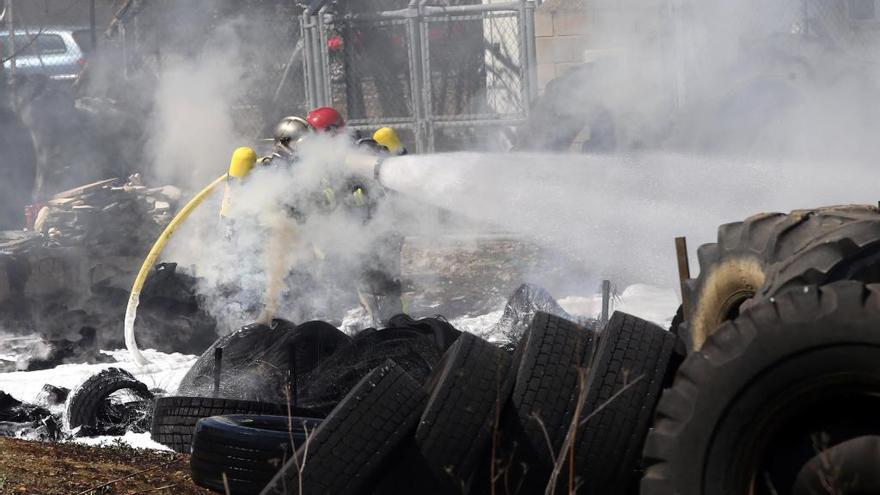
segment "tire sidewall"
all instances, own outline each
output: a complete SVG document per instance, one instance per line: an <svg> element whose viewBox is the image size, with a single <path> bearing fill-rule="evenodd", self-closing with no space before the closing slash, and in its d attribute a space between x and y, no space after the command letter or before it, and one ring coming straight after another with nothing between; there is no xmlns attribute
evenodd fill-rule
<svg viewBox="0 0 880 495"><path fill-rule="evenodd" d="M763 261L756 255L743 255L723 260L711 270L699 286L694 300L696 304L687 323L688 336L692 350L699 350L705 342L727 319L727 314L733 309L756 294L765 283L765 270Z"/></svg>

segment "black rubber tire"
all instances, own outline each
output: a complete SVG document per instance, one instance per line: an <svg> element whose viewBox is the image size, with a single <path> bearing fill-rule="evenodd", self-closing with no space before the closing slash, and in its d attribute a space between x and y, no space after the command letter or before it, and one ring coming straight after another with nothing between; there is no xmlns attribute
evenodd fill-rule
<svg viewBox="0 0 880 495"><path fill-rule="evenodd" d="M285 404L288 400L285 394L289 378L291 349L295 350L295 373L298 378L304 377L323 361L352 340L332 325L322 321L310 321L296 325L283 319L273 319L269 325L259 324L248 325L219 339L206 349L182 379L177 391L180 395L197 396L213 396L215 356L216 349L222 348L220 396L242 400L258 400Z"/></svg>
<svg viewBox="0 0 880 495"><path fill-rule="evenodd" d="M495 345L469 333L463 333L447 351L427 384L430 394L415 434L415 440L422 455L439 478L448 479L454 487L466 486L478 463L479 457L488 445L494 424L497 429L501 410L511 392L514 378L510 372L511 356Z"/></svg>
<svg viewBox="0 0 880 495"><path fill-rule="evenodd" d="M89 378L70 392L66 401L63 417L63 425L69 431L81 426L96 426L96 418L105 401L112 393L122 390L128 390L141 399L147 401L154 399L154 395L144 383L136 379L129 372L119 368L107 368Z"/></svg>
<svg viewBox="0 0 880 495"><path fill-rule="evenodd" d="M685 289L691 310L679 333L689 344L689 350L698 350L713 331L724 322L733 319L748 306L790 290L809 285L823 285L837 281L852 279L867 283L880 282L880 215L876 206L848 205L794 211L787 215L772 213L755 215L743 221L718 227L718 243L701 245L698 251L700 273L698 278L687 281Z"/></svg>
<svg viewBox="0 0 880 495"><path fill-rule="evenodd" d="M200 486L225 493L224 474L231 493L246 495L258 494L291 456L298 446L306 442L307 432L315 431L321 419L262 415L231 415L205 418L198 421L194 430L191 462L192 480Z"/></svg>
<svg viewBox="0 0 880 495"><path fill-rule="evenodd" d="M598 348L588 372L585 395L580 422L575 438L575 478L571 486L578 486L577 493L597 493L620 494L637 492L640 476L640 455L670 364L676 340L674 335L655 324L621 312L615 312L600 335ZM568 487L567 469L562 469L560 479L563 486Z"/></svg>
<svg viewBox="0 0 880 495"><path fill-rule="evenodd" d="M843 280L856 280L866 283L880 282L880 214L876 206L863 206L851 205L791 212L777 241L777 249L795 249L790 255L787 251L779 252L775 257L778 262L771 266L767 273L767 281L758 294L762 300L790 290L798 289L808 285L822 285Z"/></svg>
<svg viewBox="0 0 880 495"><path fill-rule="evenodd" d="M678 336L684 340L689 351L699 350L709 335L724 322L736 316L740 306L759 291L764 283L772 242L775 238L776 229L787 217L781 213L766 213L752 216L744 221L722 225L718 229L717 243L701 245L697 251L700 270L698 278L685 281L685 296L690 303L690 310L683 323L678 326Z"/></svg>
<svg viewBox="0 0 880 495"><path fill-rule="evenodd" d="M333 494L358 494L375 479L388 459L413 431L421 414L426 395L418 383L392 361L388 360L363 378L324 420L309 440L267 485L262 495L284 495L288 493ZM297 465L304 466L301 475Z"/></svg>
<svg viewBox="0 0 880 495"><path fill-rule="evenodd" d="M151 436L153 440L181 453L189 453L191 449L192 439L196 424L200 419L215 416L242 414L249 415L287 415L289 409L286 405L270 403L217 398L178 396L157 398L155 405L152 421ZM292 409L292 416L315 417L311 411L299 409Z"/></svg>
<svg viewBox="0 0 880 495"><path fill-rule="evenodd" d="M880 433L876 419L880 411L880 285L841 282L821 287L791 291L747 309L739 318L720 327L699 352L691 353L680 368L673 386L665 391L657 407L654 427L645 441L644 458L651 464L641 482L642 495L676 494L680 495L764 493L765 485L751 486L752 480L771 479L780 492L787 492L793 483L797 470L815 454L810 435L818 430L829 434L829 446L855 437Z"/></svg>
<svg viewBox="0 0 880 495"><path fill-rule="evenodd" d="M517 427L538 461L551 465L562 443L574 412L580 368L586 365L593 351L594 333L570 321L539 311L535 316L525 335L521 340L517 350L522 355L511 400L516 412Z"/></svg>
<svg viewBox="0 0 880 495"><path fill-rule="evenodd" d="M873 494L880 493L880 472L877 468L880 464L880 436L866 436L853 439L823 450L806 463L798 474L795 484L791 491L792 495L809 495L830 493L844 495Z"/></svg>

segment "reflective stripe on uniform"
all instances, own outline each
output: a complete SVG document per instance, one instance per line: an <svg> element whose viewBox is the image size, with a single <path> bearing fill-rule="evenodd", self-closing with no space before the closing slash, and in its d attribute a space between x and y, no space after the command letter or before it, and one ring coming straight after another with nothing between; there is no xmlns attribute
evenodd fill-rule
<svg viewBox="0 0 880 495"><path fill-rule="evenodd" d="M353 198L356 205L361 207L366 206L366 200L365 195L362 188L359 187L354 190L353 194Z"/></svg>

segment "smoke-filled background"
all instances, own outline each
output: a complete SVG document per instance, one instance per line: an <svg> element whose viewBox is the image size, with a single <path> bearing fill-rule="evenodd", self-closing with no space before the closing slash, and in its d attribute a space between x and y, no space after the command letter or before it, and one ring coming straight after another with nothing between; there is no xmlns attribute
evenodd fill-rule
<svg viewBox="0 0 880 495"><path fill-rule="evenodd" d="M516 153L414 155L388 161L380 177L390 196L370 223L355 221L340 213L302 224L284 212L286 205L315 188L329 174L338 176L348 142L311 141L296 169L260 169L236 190L234 218L222 222L216 214L220 198L214 197L174 239L164 257L199 277L198 290L223 332L259 317L265 310L295 320L320 317L339 322L357 303L354 290L360 261L377 236L389 230L428 239L456 232L465 224L514 235L539 244L561 269L527 269L527 281L547 285L557 296L592 292L600 279L676 286L672 238L687 234L692 247L713 240L716 226L756 212L875 200L878 108L877 24L867 2L803 0L618 1L547 1L537 8L537 68L541 90L524 125L509 130ZM84 159L77 147L48 139L65 132L41 127L35 118L55 111L36 91L16 93L22 121L30 126L34 144L47 143L52 153L37 150L39 170L54 170L57 163L105 163L96 171L71 175L35 200L77 182L101 178L115 163L117 175L138 171L155 183L174 183L190 194L225 171L232 150L247 144L266 154L272 123L282 116L307 111L299 78L279 85L280 74L303 71L295 57L298 7L292 5L201 1L137 5L138 28L126 31L138 44L121 76L117 58L96 59L79 91L78 108L90 107L94 121L108 128L87 149L102 160ZM339 3L336 8L365 11L405 7L390 1ZM367 67L399 64L395 57L373 57L361 46ZM460 221L442 223L435 207L452 212ZM459 36L480 54L482 37ZM461 105L483 108L485 94ZM369 43L381 37L361 33L356 41ZM109 110L94 99L107 98L118 104ZM498 149L498 140L468 145ZM320 262L315 247L332 262Z"/></svg>

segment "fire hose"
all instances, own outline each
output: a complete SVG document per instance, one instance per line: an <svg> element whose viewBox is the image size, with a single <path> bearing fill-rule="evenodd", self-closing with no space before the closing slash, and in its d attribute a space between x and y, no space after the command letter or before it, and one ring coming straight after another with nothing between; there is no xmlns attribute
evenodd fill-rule
<svg viewBox="0 0 880 495"><path fill-rule="evenodd" d="M228 172L219 177L204 188L191 199L177 214L165 228L155 242L144 260L132 286L126 310L124 322L124 335L126 347L135 362L142 366L150 363L141 352L137 345L134 328L140 298L140 294L149 273L172 235L185 221L196 208L221 184L226 183L229 178L242 178L252 169L256 161L256 153L250 148L243 147L235 150L232 157ZM224 208L228 207L229 201L228 187L223 202Z"/></svg>

